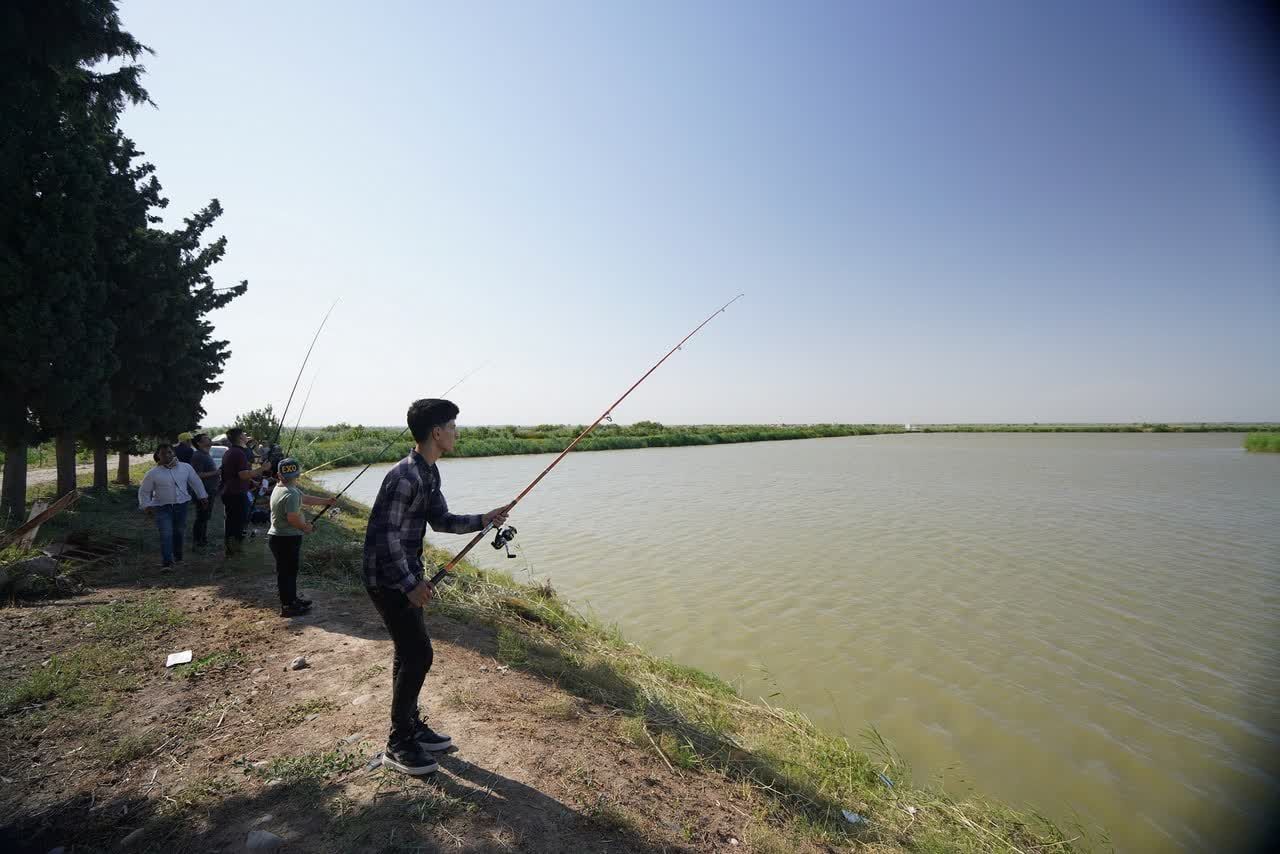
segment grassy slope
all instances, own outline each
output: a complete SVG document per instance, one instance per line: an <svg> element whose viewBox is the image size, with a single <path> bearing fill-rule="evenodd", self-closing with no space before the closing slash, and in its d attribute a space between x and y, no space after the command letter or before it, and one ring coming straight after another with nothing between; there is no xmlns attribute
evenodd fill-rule
<svg viewBox="0 0 1280 854"><path fill-rule="evenodd" d="M997 803L971 798L958 801L939 789L915 787L905 762L870 728L858 744L822 731L795 711L746 701L727 683L714 676L650 654L625 640L618 630L584 616L548 589L518 583L506 574L486 572L464 564L455 581L445 586L433 609L459 622L487 627L496 634L498 655L506 664L551 681L570 694L614 708L623 716L623 729L638 746L655 751L671 766L721 777L752 790L765 806L768 826L780 829L774 846L764 839L750 846L757 850L793 850L785 840L795 838L843 849L937 852L1092 850L1096 842L1077 827L1066 834L1041 816L1019 813ZM336 520L322 522L305 549L304 580L308 586L363 597L359 560L367 508L346 500ZM4 687L0 709L11 709L35 697L65 696L77 703L89 701L93 681L111 676L116 656L126 653L108 636L103 643L77 650L57 665ZM75 512L66 514L41 533L61 535L74 528L139 532L131 489L114 486L108 496L83 499ZM852 827L842 817L846 809L864 818ZM151 616L160 621L179 619L164 609ZM426 559L442 563L449 555L432 550ZM218 662L193 662L192 667L217 666Z"/></svg>
<svg viewBox="0 0 1280 854"><path fill-rule="evenodd" d="M798 712L745 700L723 679L648 653L625 639L619 630L583 615L547 588L518 583L509 574L480 570L464 562L455 581L445 586L434 608L458 621L483 624L497 631L499 657L511 666L544 676L572 694L623 711L635 743L659 751L670 764L726 776L767 793L773 812L769 819L816 842L840 846L854 842L875 843L887 851L971 852L997 850L1090 851L1099 842L1079 827L1066 834L1043 816L1023 814L993 802L979 799L955 800L940 789L914 787L906 764L872 727L866 729L859 745L821 730ZM359 558L367 507L344 499L338 524L321 524L307 551L309 569L331 589L359 592ZM866 824L851 828L841 815L846 808L866 818ZM442 565L452 555L430 548L423 559ZM323 493L309 483L308 492Z"/></svg>

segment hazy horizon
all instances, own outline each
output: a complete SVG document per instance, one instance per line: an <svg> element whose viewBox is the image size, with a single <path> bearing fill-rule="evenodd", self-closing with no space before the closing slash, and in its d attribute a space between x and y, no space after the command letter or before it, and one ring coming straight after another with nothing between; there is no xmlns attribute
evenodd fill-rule
<svg viewBox="0 0 1280 854"><path fill-rule="evenodd" d="M857 426L904 426L908 424L913 427L956 426L1124 426L1145 424L1171 426L1244 426L1256 424L1280 425L1280 418L1237 421L1192 420L1188 421L1057 421L1047 422L1001 421L865 422L837 422L803 421L770 422L728 421L706 422L657 422L666 427L761 426L774 426L778 427L832 425ZM459 417L459 428L490 427L512 427L531 428L541 426L588 426L594 419L583 422L562 421L469 423ZM406 424L380 424L344 421L327 424L304 424L297 428L301 431L326 429L342 423L372 429L404 429ZM234 424L214 424L206 421L204 429L215 427L224 429ZM628 427L638 422L614 421L615 426ZM294 428L290 425L281 432L287 436ZM639 419L637 421L651 421L656 419Z"/></svg>

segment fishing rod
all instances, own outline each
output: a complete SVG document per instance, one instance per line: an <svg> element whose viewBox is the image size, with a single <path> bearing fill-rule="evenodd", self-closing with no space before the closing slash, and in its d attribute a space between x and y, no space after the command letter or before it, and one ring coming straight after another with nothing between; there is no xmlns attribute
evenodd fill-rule
<svg viewBox="0 0 1280 854"><path fill-rule="evenodd" d="M297 375L284 409L281 414L279 423L276 427L274 435L267 445L268 451L275 445L279 437L298 384L317 340L326 323L339 300L335 299L318 328L308 349Z"/></svg>
<svg viewBox="0 0 1280 854"><path fill-rule="evenodd" d="M310 384L307 393L305 397L296 422L285 448L284 455L288 457L293 442L296 437L312 391L319 374L318 370Z"/></svg>
<svg viewBox="0 0 1280 854"><path fill-rule="evenodd" d="M360 451L356 450L333 459L326 461L312 468L302 472L299 476L304 476L320 469L331 466L340 461L354 455Z"/></svg>
<svg viewBox="0 0 1280 854"><path fill-rule="evenodd" d="M590 425L586 428L506 507L508 512L518 504L573 448L605 419L612 420L611 413L619 404L687 341L718 315L744 295L739 294L709 316L678 343L643 375ZM447 563L441 567L429 581L433 586L438 585L462 559L495 525L492 521L479 532ZM516 534L515 528L508 526L497 530L493 544L494 548L504 548Z"/></svg>
<svg viewBox="0 0 1280 854"><path fill-rule="evenodd" d="M337 501L359 478L397 442L400 441L409 428L407 427L385 445L371 461L364 466L340 492L335 495L332 501L335 507ZM442 394L439 398L443 398L480 370L490 364L486 362L465 375ZM319 511L311 521L312 525L319 520L327 508Z"/></svg>

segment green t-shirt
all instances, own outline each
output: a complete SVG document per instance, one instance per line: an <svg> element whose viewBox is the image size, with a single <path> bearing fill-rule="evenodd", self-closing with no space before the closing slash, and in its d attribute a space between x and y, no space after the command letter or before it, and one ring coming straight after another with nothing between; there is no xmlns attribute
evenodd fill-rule
<svg viewBox="0 0 1280 854"><path fill-rule="evenodd" d="M270 504L271 525L269 531L269 535L282 536L301 536L303 532L289 523L287 518L289 513L301 513L303 493L297 486L287 485L283 481L278 483L271 493Z"/></svg>

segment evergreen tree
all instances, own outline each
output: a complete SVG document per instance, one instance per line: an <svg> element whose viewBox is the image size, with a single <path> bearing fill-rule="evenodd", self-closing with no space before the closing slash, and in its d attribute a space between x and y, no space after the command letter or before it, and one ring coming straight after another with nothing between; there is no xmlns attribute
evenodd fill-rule
<svg viewBox="0 0 1280 854"><path fill-rule="evenodd" d="M101 135L112 128L123 104L147 99L138 82L143 69L133 62L147 49L121 29L114 2L98 0L10 0L2 12L0 55L0 306L0 438L7 448L2 513L21 516L25 500L25 450L28 442L50 436L59 437L59 491L74 487L74 434L107 405L106 380L114 368L111 352L115 326L103 318L108 289L95 267L95 217L106 170L99 148ZM91 71L104 61L127 60L117 71Z"/></svg>

